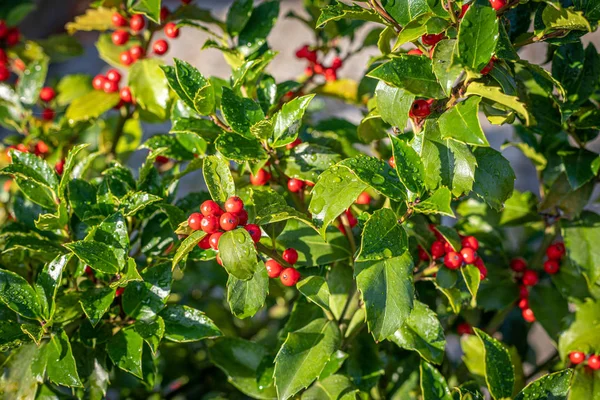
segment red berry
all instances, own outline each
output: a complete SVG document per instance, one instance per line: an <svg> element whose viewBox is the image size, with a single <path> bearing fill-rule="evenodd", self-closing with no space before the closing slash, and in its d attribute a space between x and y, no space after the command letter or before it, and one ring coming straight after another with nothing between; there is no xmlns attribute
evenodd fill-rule
<svg viewBox="0 0 600 400"><path fill-rule="evenodd" d="M460 253L465 263L469 264L473 264L478 257L476 252L471 248L467 247L465 247L461 249Z"/></svg>
<svg viewBox="0 0 600 400"><path fill-rule="evenodd" d="M121 30L117 30L112 33L111 39L112 37L112 41L115 45L119 46L123 45L127 43L129 39L129 34L127 31Z"/></svg>
<svg viewBox="0 0 600 400"><path fill-rule="evenodd" d="M124 287L121 287L117 288L117 289L115 293L115 297L120 297L123 293L125 290L125 288Z"/></svg>
<svg viewBox="0 0 600 400"><path fill-rule="evenodd" d="M45 87L43 88L42 88L39 95L40 99L44 102L48 102L52 101L55 97L56 93L53 88L49 87Z"/></svg>
<svg viewBox="0 0 600 400"><path fill-rule="evenodd" d="M304 181L294 178L290 178L287 185L289 190L294 193L299 192L303 189L304 185Z"/></svg>
<svg viewBox="0 0 600 400"><path fill-rule="evenodd" d="M467 236L462 239L461 243L463 248L470 248L474 250L475 251L477 251L479 247L479 243L477 239L473 236Z"/></svg>
<svg viewBox="0 0 600 400"><path fill-rule="evenodd" d="M196 231L201 229L201 223L203 216L199 213L192 213L188 218L188 225L192 230Z"/></svg>
<svg viewBox="0 0 600 400"><path fill-rule="evenodd" d="M337 80L337 73L335 69L331 68L326 68L324 72L325 80L329 82L332 82Z"/></svg>
<svg viewBox="0 0 600 400"><path fill-rule="evenodd" d="M133 61L137 61L145 56L145 53L144 48L139 45L133 45L129 50L130 55Z"/></svg>
<svg viewBox="0 0 600 400"><path fill-rule="evenodd" d="M325 69L322 64L318 63L314 65L313 69L315 74L323 74L325 70Z"/></svg>
<svg viewBox="0 0 600 400"><path fill-rule="evenodd" d="M524 285L520 285L519 290L519 297L522 298L527 298L529 295L529 291L528 287Z"/></svg>
<svg viewBox="0 0 600 400"><path fill-rule="evenodd" d="M259 186L265 185L271 178L271 174L267 171L265 169L261 168L262 169L259 169L256 175L250 175L250 181L252 185Z"/></svg>
<svg viewBox="0 0 600 400"><path fill-rule="evenodd" d="M418 256L421 261L429 261L430 258L428 253L419 245L418 248Z"/></svg>
<svg viewBox="0 0 600 400"><path fill-rule="evenodd" d="M55 165L55 170L58 175L62 175L64 171L64 167L65 161L64 159L60 159Z"/></svg>
<svg viewBox="0 0 600 400"><path fill-rule="evenodd" d="M202 239L198 244L199 247L204 250L211 248L210 239L211 235L205 235Z"/></svg>
<svg viewBox="0 0 600 400"><path fill-rule="evenodd" d="M348 221L349 224L351 228L355 227L358 223L358 221L357 219L349 209L344 211L347 217Z"/></svg>
<svg viewBox="0 0 600 400"><path fill-rule="evenodd" d="M561 249L561 247L557 244L552 244L547 248L546 253L548 259L553 260L560 260L564 254L564 253Z"/></svg>
<svg viewBox="0 0 600 400"><path fill-rule="evenodd" d="M537 272L533 270L525 270L523 274L522 281L524 285L529 286L533 286L537 284L539 279L538 276Z"/></svg>
<svg viewBox="0 0 600 400"><path fill-rule="evenodd" d="M555 243L554 242L554 246L561 252L563 256L566 254L566 250L564 244L565 243L559 242Z"/></svg>
<svg viewBox="0 0 600 400"><path fill-rule="evenodd" d="M219 218L213 215L209 215L211 216L204 216L201 220L201 229L205 232L211 234L217 232L219 229Z"/></svg>
<svg viewBox="0 0 600 400"><path fill-rule="evenodd" d="M486 75L490 73L494 66L495 61L494 61L493 57L488 63L480 72L482 75Z"/></svg>
<svg viewBox="0 0 600 400"><path fill-rule="evenodd" d="M120 61L122 65L128 66L132 64L134 60L130 52L129 51L125 51L120 54Z"/></svg>
<svg viewBox="0 0 600 400"><path fill-rule="evenodd" d="M419 55L417 56L423 55L423 52L419 49L412 49L407 52L408 55Z"/></svg>
<svg viewBox="0 0 600 400"><path fill-rule="evenodd" d="M237 213L233 213L238 217L239 223L239 225L243 226L247 224L248 220L248 214L246 210L241 210L241 211Z"/></svg>
<svg viewBox="0 0 600 400"><path fill-rule="evenodd" d="M331 67L332 69L336 70L342 67L343 65L343 61L341 58L337 57L335 57L332 62Z"/></svg>
<svg viewBox="0 0 600 400"><path fill-rule="evenodd" d="M444 265L450 269L458 269L462 264L463 260L461 254L453 251L452 251L446 254L444 258Z"/></svg>
<svg viewBox="0 0 600 400"><path fill-rule="evenodd" d="M570 362L575 365L582 363L585 359L585 355L583 352L577 351L573 351L575 352L570 352L569 355Z"/></svg>
<svg viewBox="0 0 600 400"><path fill-rule="evenodd" d="M522 316L525 321L531 323L535 322L535 319L536 321L533 311L529 308L527 308L522 310Z"/></svg>
<svg viewBox="0 0 600 400"><path fill-rule="evenodd" d="M234 214L229 212L225 212L220 218L220 226L222 230L229 231L234 229L238 226L239 222L239 221L238 217ZM210 217L206 217L204 218L208 218Z"/></svg>
<svg viewBox="0 0 600 400"><path fill-rule="evenodd" d="M529 308L528 298L526 297L522 297L518 302L518 307L523 310Z"/></svg>
<svg viewBox="0 0 600 400"><path fill-rule="evenodd" d="M119 71L115 69L111 69L107 72L106 76L109 81L113 81L114 82L119 83L121 79L121 75Z"/></svg>
<svg viewBox="0 0 600 400"><path fill-rule="evenodd" d="M459 15L459 19L462 19L464 15L470 6L470 4L463 4L461 8L461 11Z"/></svg>
<svg viewBox="0 0 600 400"><path fill-rule="evenodd" d="M545 272L551 275L555 274L559 271L560 267L560 264L555 260L550 259L550 260L545 261L543 265Z"/></svg>
<svg viewBox="0 0 600 400"><path fill-rule="evenodd" d="M120 98L123 102L128 103L132 103L133 100L130 88L126 86L120 90Z"/></svg>
<svg viewBox="0 0 600 400"><path fill-rule="evenodd" d="M480 280L484 280L487 276L487 274L488 272L486 267L481 258L477 258L474 264L478 269L480 273Z"/></svg>
<svg viewBox="0 0 600 400"><path fill-rule="evenodd" d="M215 250L218 250L218 243L220 238L223 234L223 232L215 232L209 236L209 239L210 247Z"/></svg>
<svg viewBox="0 0 600 400"><path fill-rule="evenodd" d="M169 162L169 158L161 155L158 155L155 160L155 163L160 164L165 164Z"/></svg>
<svg viewBox="0 0 600 400"><path fill-rule="evenodd" d="M14 27L13 28L9 28L5 39L7 47L11 47L19 43L20 39L20 32L18 28Z"/></svg>
<svg viewBox="0 0 600 400"><path fill-rule="evenodd" d="M434 259L440 258L446 254L444 243L440 241L434 241L431 246L431 247L430 251Z"/></svg>
<svg viewBox="0 0 600 400"><path fill-rule="evenodd" d="M362 192L358 197L356 201L355 202L360 205L365 205L369 204L371 200L371 196L366 192Z"/></svg>
<svg viewBox="0 0 600 400"><path fill-rule="evenodd" d="M51 121L54 119L55 115L55 113L53 109L49 108L44 108L41 115L43 120L46 121Z"/></svg>
<svg viewBox="0 0 600 400"><path fill-rule="evenodd" d="M388 160L388 164L393 168L396 168L396 165L394 157L393 156Z"/></svg>
<svg viewBox="0 0 600 400"><path fill-rule="evenodd" d="M104 86L104 81L105 83L106 79L103 75L96 75L93 80L92 83L93 88L97 90L103 90Z"/></svg>
<svg viewBox="0 0 600 400"><path fill-rule="evenodd" d="M506 5L507 1L505 0L490 0L490 3L493 9L497 11L504 7Z"/></svg>
<svg viewBox="0 0 600 400"><path fill-rule="evenodd" d="M511 260L510 264L510 268L514 271L516 272L520 272L524 271L527 267L527 263L526 262L523 258L519 257Z"/></svg>
<svg viewBox="0 0 600 400"><path fill-rule="evenodd" d="M442 237L442 239L439 239L442 241L444 245L444 249L446 253L448 253L454 251L455 251L451 244Z"/></svg>
<svg viewBox="0 0 600 400"><path fill-rule="evenodd" d="M4 64L0 64L0 82L2 82L8 80L10 76L10 70Z"/></svg>
<svg viewBox="0 0 600 400"><path fill-rule="evenodd" d="M179 29L175 23L171 22L170 22L165 25L164 31L166 36L170 38L177 38L179 35Z"/></svg>
<svg viewBox="0 0 600 400"><path fill-rule="evenodd" d="M312 66L307 66L304 71L304 74L308 77L312 77L314 74L314 70Z"/></svg>
<svg viewBox="0 0 600 400"><path fill-rule="evenodd" d="M267 261L266 260L265 264L269 278L275 278L279 277L283 269L282 265L280 264L276 261L272 259Z"/></svg>
<svg viewBox="0 0 600 400"><path fill-rule="evenodd" d="M222 260L219 253L218 255L217 253L216 258L216 260L219 265L222 266L223 266L223 264Z"/></svg>
<svg viewBox="0 0 600 400"><path fill-rule="evenodd" d="M85 266L84 272L89 276L92 277L95 275L94 270L89 266Z"/></svg>
<svg viewBox="0 0 600 400"><path fill-rule="evenodd" d="M244 206L244 204L240 197L234 196L232 197L231 197L225 202L224 207L226 212L235 213L237 213L243 210Z"/></svg>
<svg viewBox="0 0 600 400"><path fill-rule="evenodd" d="M293 142L286 145L286 149L289 150L293 149L294 148L303 142L301 140L300 138L296 138Z"/></svg>
<svg viewBox="0 0 600 400"><path fill-rule="evenodd" d="M433 46L443 39L444 37L444 33L439 33L441 34L426 34L421 37L422 43L428 46Z"/></svg>
<svg viewBox="0 0 600 400"><path fill-rule="evenodd" d="M596 370L600 369L600 357L596 355L592 355L588 358L587 362L588 368L589 366L592 370Z"/></svg>
<svg viewBox="0 0 600 400"><path fill-rule="evenodd" d="M107 79L108 80L105 80L103 88L104 92L109 93L113 93L117 91L118 89L118 83Z"/></svg>
<svg viewBox="0 0 600 400"><path fill-rule="evenodd" d="M259 226L254 224L249 224L244 227L244 228L250 235L252 239L255 243L259 243L261 236L262 236L261 231Z"/></svg>
<svg viewBox="0 0 600 400"><path fill-rule="evenodd" d="M5 51L5 50L0 48L0 64L4 64L8 62L8 57Z"/></svg>
<svg viewBox="0 0 600 400"><path fill-rule="evenodd" d="M300 273L294 268L290 267L283 270L280 276L280 279L283 285L288 286L288 287L296 285L300 278Z"/></svg>
<svg viewBox="0 0 600 400"><path fill-rule="evenodd" d="M166 53L167 52L169 47L167 42L162 39L155 41L152 47L153 48L153 52L158 55L162 55Z"/></svg>
<svg viewBox="0 0 600 400"><path fill-rule="evenodd" d="M163 22L169 17L170 13L169 9L168 8L163 6L160 11L160 21Z"/></svg>
<svg viewBox="0 0 600 400"><path fill-rule="evenodd" d="M130 22L130 28L135 32L141 31L144 28L145 24L145 20L143 16L139 14L136 14L131 17Z"/></svg>
<svg viewBox="0 0 600 400"><path fill-rule="evenodd" d="M0 20L0 39L4 39L8 33L8 28L5 21L4 20Z"/></svg>
<svg viewBox="0 0 600 400"><path fill-rule="evenodd" d="M473 330L470 324L466 322L462 322L457 325L457 332L459 335L472 334L473 334Z"/></svg>
<svg viewBox="0 0 600 400"><path fill-rule="evenodd" d="M35 145L34 149L34 153L39 156L48 153L49 149L48 145L43 141L39 140Z"/></svg>
<svg viewBox="0 0 600 400"><path fill-rule="evenodd" d="M220 216L223 212L220 207L215 201L211 200L206 200L201 204L200 209L201 212L203 216L207 216L211 215Z"/></svg>
<svg viewBox="0 0 600 400"><path fill-rule="evenodd" d="M284 251L282 255L282 256L285 261L292 265L296 263L298 259L298 252L293 248L289 248L285 250Z"/></svg>
<svg viewBox="0 0 600 400"><path fill-rule="evenodd" d="M295 54L297 58L307 58L309 53L310 53L309 46L310 45L305 45L303 46L297 50Z"/></svg>
<svg viewBox="0 0 600 400"><path fill-rule="evenodd" d="M423 118L428 117L431 111L430 108L430 102L429 104L426 100L420 99L416 99L413 103L409 113L411 117Z"/></svg>
<svg viewBox="0 0 600 400"><path fill-rule="evenodd" d="M116 12L112 15L112 18L111 18L113 26L118 27L123 27L127 26L128 23L127 19L120 14Z"/></svg>

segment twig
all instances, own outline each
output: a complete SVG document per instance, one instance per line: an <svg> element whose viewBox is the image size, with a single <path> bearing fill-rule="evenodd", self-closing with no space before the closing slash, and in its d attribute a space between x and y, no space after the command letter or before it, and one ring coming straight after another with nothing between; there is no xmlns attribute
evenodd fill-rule
<svg viewBox="0 0 600 400"><path fill-rule="evenodd" d="M282 266L287 267L292 267L292 265L286 262L282 257L275 249L271 249L267 247L263 244L259 242L256 245L258 251L266 255L280 263Z"/></svg>
<svg viewBox="0 0 600 400"><path fill-rule="evenodd" d="M377 12L380 15L387 21L393 25L397 33L401 32L402 28L394 19L389 13L378 4L376 0L369 0L369 3L373 10Z"/></svg>
<svg viewBox="0 0 600 400"><path fill-rule="evenodd" d="M232 129L221 121L217 116L216 114L212 114L210 117L215 124L228 132L232 132Z"/></svg>

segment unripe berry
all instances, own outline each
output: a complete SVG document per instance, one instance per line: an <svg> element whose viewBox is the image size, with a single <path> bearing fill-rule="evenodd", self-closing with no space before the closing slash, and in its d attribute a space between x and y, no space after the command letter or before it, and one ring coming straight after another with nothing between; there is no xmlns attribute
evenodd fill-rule
<svg viewBox="0 0 600 400"><path fill-rule="evenodd" d="M552 259L548 259L550 260L545 261L543 265L545 272L551 275L555 274L559 271L560 267L558 261Z"/></svg>
<svg viewBox="0 0 600 400"><path fill-rule="evenodd" d="M564 246L561 247L562 244L552 244L547 248L546 253L548 259L553 260L559 260L563 257L564 253Z"/></svg>
<svg viewBox="0 0 600 400"><path fill-rule="evenodd" d="M244 206L244 204L240 197L234 196L232 197L231 197L225 202L224 207L226 212L235 213L237 213L243 210Z"/></svg>
<svg viewBox="0 0 600 400"><path fill-rule="evenodd" d="M291 150L303 142L301 140L300 138L296 138L294 141L286 145L286 149L289 150Z"/></svg>
<svg viewBox="0 0 600 400"><path fill-rule="evenodd" d="M196 231L201 229L201 223L203 216L199 213L192 213L188 218L188 225L192 230Z"/></svg>
<svg viewBox="0 0 600 400"><path fill-rule="evenodd" d="M211 200L206 200L201 204L200 209L201 212L203 216L207 216L211 215L220 216L223 212L220 207L215 201Z"/></svg>
<svg viewBox="0 0 600 400"><path fill-rule="evenodd" d="M121 30L117 30L112 33L112 34L111 38L113 43L118 46L121 46L127 43L129 39L129 34L127 31Z"/></svg>
<svg viewBox="0 0 600 400"><path fill-rule="evenodd" d="M45 87L41 89L39 96L41 101L45 102L49 102L51 101L55 98L56 94L56 93L53 88L49 87Z"/></svg>
<svg viewBox="0 0 600 400"><path fill-rule="evenodd" d="M201 229L205 232L209 234L216 233L219 229L219 218L213 215L209 215L211 216L204 216L201 220Z"/></svg>
<svg viewBox="0 0 600 400"><path fill-rule="evenodd" d="M457 325L457 332L459 335L472 334L474 333L472 328L470 324L466 322L462 322Z"/></svg>
<svg viewBox="0 0 600 400"><path fill-rule="evenodd" d="M453 251L452 251L448 253L447 253L444 258L444 265L450 269L454 270L459 268L462 264L463 260L461 254Z"/></svg>
<svg viewBox="0 0 600 400"><path fill-rule="evenodd" d="M362 192L358 197L355 203L361 205L367 205L369 204L371 200L371 196L366 192Z"/></svg>
<svg viewBox="0 0 600 400"><path fill-rule="evenodd" d="M205 235L198 244L199 247L204 250L211 248L210 239L211 235Z"/></svg>
<svg viewBox="0 0 600 400"><path fill-rule="evenodd" d="M168 44L165 40L161 39L154 42L152 49L153 47L153 52L158 55L162 55L166 53L167 52L169 48Z"/></svg>
<svg viewBox="0 0 600 400"><path fill-rule="evenodd" d="M430 251L434 259L440 258L446 254L444 243L438 240L439 241L435 241L432 243Z"/></svg>
<svg viewBox="0 0 600 400"><path fill-rule="evenodd" d="M533 270L526 270L523 274L523 276L522 281L524 285L529 286L533 286L537 284L539 280L537 272Z"/></svg>
<svg viewBox="0 0 600 400"><path fill-rule="evenodd" d="M410 117L424 118L430 115L431 111L431 107L429 103L425 100L421 99L418 99L413 102L409 114Z"/></svg>
<svg viewBox="0 0 600 400"><path fill-rule="evenodd" d="M133 100L130 88L126 86L120 90L120 97L123 102L128 103L132 103Z"/></svg>
<svg viewBox="0 0 600 400"><path fill-rule="evenodd" d="M493 9L497 11L504 7L507 3L507 1L505 0L490 0L490 3Z"/></svg>
<svg viewBox="0 0 600 400"><path fill-rule="evenodd" d="M271 174L267 171L265 169L261 168L262 169L259 169L256 175L250 175L250 181L252 185L259 186L265 185L271 178Z"/></svg>
<svg viewBox="0 0 600 400"><path fill-rule="evenodd" d="M279 277L283 269L282 265L280 264L276 261L271 259L271 260L266 261L265 264L269 278L275 278Z"/></svg>
<svg viewBox="0 0 600 400"><path fill-rule="evenodd" d="M106 77L107 79L114 82L119 83L121 79L121 75L119 71L115 69L111 69L107 72Z"/></svg>
<svg viewBox="0 0 600 400"><path fill-rule="evenodd" d="M170 22L165 25L164 31L166 36L170 38L177 38L179 35L179 29L175 23L171 22Z"/></svg>
<svg viewBox="0 0 600 400"><path fill-rule="evenodd" d="M582 352L579 351L569 352L569 358L570 362L574 365L577 365L581 363L585 360L585 354Z"/></svg>
<svg viewBox="0 0 600 400"><path fill-rule="evenodd" d="M296 285L300 278L300 273L294 268L290 267L283 270L280 276L280 279L283 285L288 286L288 287Z"/></svg>
<svg viewBox="0 0 600 400"><path fill-rule="evenodd" d="M596 355L592 355L588 358L587 363L588 367L592 369L592 370L596 370L600 369L600 357Z"/></svg>
<svg viewBox="0 0 600 400"><path fill-rule="evenodd" d="M132 64L134 60L133 59L131 54L129 51L125 51L120 54L120 61L124 66L128 66Z"/></svg>
<svg viewBox="0 0 600 400"><path fill-rule="evenodd" d="M408 55L415 55L419 56L423 55L423 52L419 49L412 49L407 52Z"/></svg>
<svg viewBox="0 0 600 400"><path fill-rule="evenodd" d="M106 79L103 75L96 75L93 80L92 83L93 88L97 90L103 90L104 86L104 81L105 83Z"/></svg>
<svg viewBox="0 0 600 400"><path fill-rule="evenodd" d="M476 260L478 257L476 253L472 248L466 247L461 249L460 253L465 263L469 264L473 264Z"/></svg>
<svg viewBox="0 0 600 400"><path fill-rule="evenodd" d="M522 310L522 316L525 321L531 323L535 322L535 319L536 321L533 311L529 308L527 308Z"/></svg>
<svg viewBox="0 0 600 400"><path fill-rule="evenodd" d="M293 248L289 248L283 251L282 257L285 261L292 265L296 263L298 259L298 252Z"/></svg>
<svg viewBox="0 0 600 400"><path fill-rule="evenodd" d="M223 232L215 232L209 236L209 239L210 247L215 250L218 250L218 243L220 238L223 234Z"/></svg>
<svg viewBox="0 0 600 400"><path fill-rule="evenodd" d="M46 121L51 121L54 119L55 115L55 113L53 109L49 108L44 108L41 115L43 120Z"/></svg>
<svg viewBox="0 0 600 400"><path fill-rule="evenodd" d="M239 222L239 221L238 217L234 214L229 212L225 212L220 218L220 226L222 230L229 231L234 229L238 226ZM207 218L209 217L204 217Z"/></svg>
<svg viewBox="0 0 600 400"><path fill-rule="evenodd" d="M510 263L510 267L513 271L517 272L521 272L525 270L527 268L527 264L525 260L521 257L517 257L517 258L512 259Z"/></svg>
<svg viewBox="0 0 600 400"><path fill-rule="evenodd" d="M393 168L396 168L396 165L394 157L393 156L388 160L388 164Z"/></svg>
<svg viewBox="0 0 600 400"><path fill-rule="evenodd" d="M118 27L123 27L127 26L128 22L127 19L120 14L116 12L112 15L111 19L113 26Z"/></svg>
<svg viewBox="0 0 600 400"><path fill-rule="evenodd" d="M118 83L107 79L108 80L105 80L103 88L104 92L109 93L113 93L117 91L118 89Z"/></svg>
<svg viewBox="0 0 600 400"><path fill-rule="evenodd" d="M130 28L135 32L141 31L145 26L145 20L143 16L139 14L136 14L131 17L130 22Z"/></svg>
<svg viewBox="0 0 600 400"><path fill-rule="evenodd" d="M301 180L293 178L292 178L288 180L288 184L287 185L290 192L296 193L301 191L304 187L304 182Z"/></svg>
<svg viewBox="0 0 600 400"><path fill-rule="evenodd" d="M474 249L472 250L477 251L479 247L479 243L477 239L473 236L466 236L461 240L462 247Z"/></svg>
<svg viewBox="0 0 600 400"><path fill-rule="evenodd" d="M133 61L137 61L145 56L145 52L143 47L139 45L134 45L129 49L129 53Z"/></svg>
<svg viewBox="0 0 600 400"><path fill-rule="evenodd" d="M422 43L428 46L433 46L443 39L444 37L444 33L439 33L441 34L426 34L421 37Z"/></svg>
<svg viewBox="0 0 600 400"><path fill-rule="evenodd" d="M260 241L261 235L262 237L261 231L259 226L254 224L249 224L244 227L244 228L250 235L254 243L258 243Z"/></svg>

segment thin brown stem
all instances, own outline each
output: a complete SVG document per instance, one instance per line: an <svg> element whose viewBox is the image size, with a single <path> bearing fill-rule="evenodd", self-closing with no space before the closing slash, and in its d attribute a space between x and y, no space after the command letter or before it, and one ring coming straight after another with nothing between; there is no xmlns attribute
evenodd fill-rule
<svg viewBox="0 0 600 400"><path fill-rule="evenodd" d="M369 4L373 10L383 17L383 18L391 24L392 24L397 33L401 32L402 28L387 11L380 6L376 0L369 0Z"/></svg>
<svg viewBox="0 0 600 400"><path fill-rule="evenodd" d="M210 117L215 124L228 132L232 132L232 129L220 120L217 115L214 114L210 116Z"/></svg>
<svg viewBox="0 0 600 400"><path fill-rule="evenodd" d="M271 249L267 247L263 244L259 242L256 245L258 251L266 255L275 260L283 266L286 267L292 267L292 265L286 262L282 257L275 249Z"/></svg>

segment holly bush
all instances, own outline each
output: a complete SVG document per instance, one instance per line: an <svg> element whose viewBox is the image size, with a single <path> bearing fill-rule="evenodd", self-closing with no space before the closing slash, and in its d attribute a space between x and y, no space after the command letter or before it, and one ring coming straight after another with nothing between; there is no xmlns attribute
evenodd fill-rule
<svg viewBox="0 0 600 400"><path fill-rule="evenodd" d="M160 0L95 0L87 11L66 25L66 33L34 41L23 38L16 26L34 6L26 0L6 0L0 6L0 123L13 133L4 137L1 155L0 240L0 393L3 399L125 398L390 399L597 399L600 380L600 218L591 205L600 166L600 156L590 149L600 130L600 56L584 36L597 28L600 12L597 0L474 0L372 0L366 1L304 0L304 11L281 16L279 1L235 0L222 20L190 1L162 6ZM314 33L300 49L289 49L306 72L296 80L278 81L267 71L277 52L269 47L269 33L280 18L294 18ZM163 56L179 35L201 32L210 38L201 47L219 50L231 70L230 79L209 77L187 62ZM79 73L46 80L49 65L84 53L73 33L96 30L98 55L112 68L94 77ZM519 150L533 165L521 179L539 184L535 193L514 191L515 172L499 150L490 147L481 120L497 125L512 124L514 133L501 147ZM347 60L367 48L372 54L359 82L346 78ZM541 66L520 57L521 48L542 42L547 55ZM363 117L355 123L327 112L333 97ZM163 122L169 133L142 135L149 125ZM134 167L134 153L146 160Z"/></svg>

